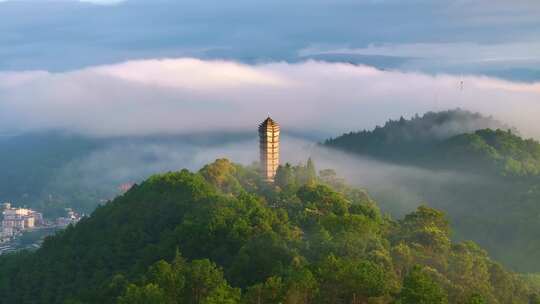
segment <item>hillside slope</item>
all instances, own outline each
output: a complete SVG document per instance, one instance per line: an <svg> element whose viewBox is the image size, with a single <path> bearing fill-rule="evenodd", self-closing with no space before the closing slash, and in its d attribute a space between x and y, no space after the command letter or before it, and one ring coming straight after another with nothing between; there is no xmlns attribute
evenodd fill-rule
<svg viewBox="0 0 540 304"><path fill-rule="evenodd" d="M337 137L326 140L324 144L331 147L358 154L365 155L388 161L412 163L422 159L433 149L450 138L458 135L470 133L483 129L510 129L506 125L490 117L485 117L480 114L458 109L439 112L429 112L421 116L417 115L408 120L402 117L398 120L389 120L383 127L378 126L372 130L366 130L347 133Z"/></svg>
<svg viewBox="0 0 540 304"><path fill-rule="evenodd" d="M517 270L525 272L540 271L540 261L536 258L540 253L540 223L538 219L540 215L540 192L538 186L540 179L540 145L536 140L522 138L513 130L489 129L471 130L467 127L459 129L470 131L464 133L448 132L442 137L440 130L451 130L448 126L459 125L464 119L454 120L456 116L473 118L478 114L448 111L439 113L431 113L409 120L389 121L385 126L369 131L350 133L325 142L325 146L384 161L431 170L436 173L453 172L450 178L445 178L415 182L413 175L407 180L399 180L400 185L417 194L422 201L428 202L432 206L446 211L455 228L457 239L473 239L483 246L498 259ZM398 194L392 194L392 189L387 187L384 193L373 193L381 203L384 211L393 212ZM484 127L490 119L479 116L483 123L466 125Z"/></svg>
<svg viewBox="0 0 540 304"><path fill-rule="evenodd" d="M536 298L535 291L517 276L490 259L486 252L472 242L451 243L449 223L443 213L423 206L398 222L382 217L375 203L363 191L348 187L328 169L322 176L315 175L314 164L280 167L275 187L264 183L256 170L236 165L222 159L206 166L198 173L183 171L156 175L104 206L100 207L89 217L46 241L40 250L0 257L0 298L7 303L365 303L444 303L528 303Z"/></svg>

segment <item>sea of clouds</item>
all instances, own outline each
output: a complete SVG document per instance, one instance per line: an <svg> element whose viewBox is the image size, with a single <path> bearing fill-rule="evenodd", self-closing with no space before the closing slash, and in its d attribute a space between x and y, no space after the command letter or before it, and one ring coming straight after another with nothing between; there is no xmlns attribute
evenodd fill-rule
<svg viewBox="0 0 540 304"><path fill-rule="evenodd" d="M481 76L455 76L443 74L431 75L418 72L407 72L377 69L369 66L311 61L296 63L279 62L249 65L231 61L185 58L128 61L116 64L90 67L66 72L30 71L0 72L0 130L11 133L47 130L61 130L92 136L109 136L171 134L187 134L195 132L240 131L250 130L269 114L281 123L284 129L297 132L318 132L328 135L373 127L382 124L390 118L408 117L428 111L461 108L492 116L520 130L523 135L540 139L540 83L522 83Z"/></svg>

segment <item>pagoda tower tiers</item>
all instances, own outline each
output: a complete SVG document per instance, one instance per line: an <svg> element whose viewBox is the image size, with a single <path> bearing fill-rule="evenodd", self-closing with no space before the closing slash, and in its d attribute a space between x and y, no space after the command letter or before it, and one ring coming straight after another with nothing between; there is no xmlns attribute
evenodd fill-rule
<svg viewBox="0 0 540 304"><path fill-rule="evenodd" d="M266 120L259 125L260 151L260 160L263 177L269 182L273 182L277 169L279 165L279 142L280 126L274 121L269 116Z"/></svg>

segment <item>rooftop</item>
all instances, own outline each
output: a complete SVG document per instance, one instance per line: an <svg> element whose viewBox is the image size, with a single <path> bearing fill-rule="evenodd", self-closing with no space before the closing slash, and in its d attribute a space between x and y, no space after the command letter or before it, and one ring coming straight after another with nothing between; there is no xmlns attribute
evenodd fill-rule
<svg viewBox="0 0 540 304"><path fill-rule="evenodd" d="M259 129L268 128L278 128L279 130L279 124L273 120L269 115L259 126Z"/></svg>

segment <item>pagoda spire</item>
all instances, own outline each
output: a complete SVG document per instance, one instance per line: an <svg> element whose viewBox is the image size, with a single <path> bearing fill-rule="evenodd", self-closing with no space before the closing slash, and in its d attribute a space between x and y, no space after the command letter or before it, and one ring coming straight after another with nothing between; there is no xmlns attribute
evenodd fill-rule
<svg viewBox="0 0 540 304"><path fill-rule="evenodd" d="M259 126L258 133L259 131L260 147L260 160L263 176L267 182L273 182L279 163L279 142L280 126L269 116Z"/></svg>

